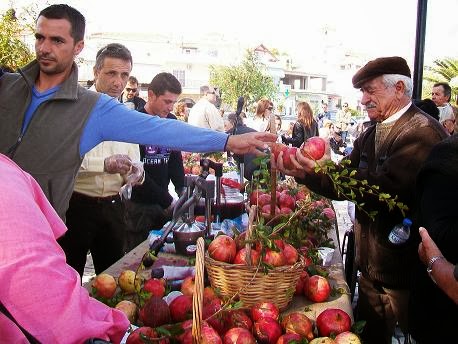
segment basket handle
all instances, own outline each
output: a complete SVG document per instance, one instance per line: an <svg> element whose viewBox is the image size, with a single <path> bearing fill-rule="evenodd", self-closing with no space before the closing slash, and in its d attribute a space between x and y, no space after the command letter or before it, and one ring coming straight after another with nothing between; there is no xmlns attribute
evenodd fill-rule
<svg viewBox="0 0 458 344"><path fill-rule="evenodd" d="M249 210L249 214L248 227L246 233L245 258L247 266L251 266L252 265L251 254L251 244L250 242L253 230L254 222L255 217L257 212L257 207L256 205L252 205Z"/></svg>
<svg viewBox="0 0 458 344"><path fill-rule="evenodd" d="M195 281L193 297L193 313L192 330L192 334L193 344L199 344L201 336L202 316L203 301L204 279L204 263L205 243L203 238L199 237L197 241L196 259L195 266Z"/></svg>

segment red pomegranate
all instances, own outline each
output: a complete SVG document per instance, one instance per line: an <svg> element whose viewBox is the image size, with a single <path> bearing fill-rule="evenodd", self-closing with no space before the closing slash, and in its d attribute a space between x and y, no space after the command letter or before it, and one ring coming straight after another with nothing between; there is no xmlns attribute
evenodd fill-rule
<svg viewBox="0 0 458 344"><path fill-rule="evenodd" d="M223 339L223 343L226 344L256 344L256 341L254 337L251 333L251 332L244 328L233 328L229 330L228 330L224 336Z"/></svg>
<svg viewBox="0 0 458 344"><path fill-rule="evenodd" d="M251 317L253 321L257 321L263 318L271 318L275 320L278 320L280 312L278 307L273 303L269 302L259 302L251 307Z"/></svg>
<svg viewBox="0 0 458 344"><path fill-rule="evenodd" d="M319 314L316 320L316 324L319 334L323 336L337 335L343 332L350 331L351 327L351 319L349 315L344 311L340 309L334 308L328 308Z"/></svg>
<svg viewBox="0 0 458 344"><path fill-rule="evenodd" d="M304 284L304 293L306 297L310 300L314 302L323 302L327 300L331 292L331 288L328 280L324 277L317 275L315 275L308 278Z"/></svg>
<svg viewBox="0 0 458 344"><path fill-rule="evenodd" d="M231 263L236 255L236 245L234 240L230 237L226 235L218 235L210 244L208 248L208 252L211 258L222 262Z"/></svg>
<svg viewBox="0 0 458 344"><path fill-rule="evenodd" d="M253 327L253 331L259 343L266 344L271 344L276 343L278 339L282 334L282 329L279 323L275 320L271 318L262 318L254 323Z"/></svg>

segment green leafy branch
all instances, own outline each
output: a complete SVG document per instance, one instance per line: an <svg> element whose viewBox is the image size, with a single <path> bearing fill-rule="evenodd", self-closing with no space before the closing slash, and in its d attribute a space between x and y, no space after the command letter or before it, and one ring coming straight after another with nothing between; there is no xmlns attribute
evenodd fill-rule
<svg viewBox="0 0 458 344"><path fill-rule="evenodd" d="M368 211L364 209L365 203L358 203L356 200L357 195L362 196L365 194L377 197L380 202L385 203L390 211L396 208L399 209L403 216L408 209L407 205L399 201L397 195L393 197L388 193L381 192L379 186L369 184L367 180L359 180L354 178L357 172L354 168L351 170L345 167L350 164L350 160L344 159L339 164L345 168L338 171L336 166L330 159L322 163L317 163L315 167L315 173L321 173L326 175L330 178L339 197L343 197L348 200L354 203L357 208L373 220L377 214L377 211Z"/></svg>

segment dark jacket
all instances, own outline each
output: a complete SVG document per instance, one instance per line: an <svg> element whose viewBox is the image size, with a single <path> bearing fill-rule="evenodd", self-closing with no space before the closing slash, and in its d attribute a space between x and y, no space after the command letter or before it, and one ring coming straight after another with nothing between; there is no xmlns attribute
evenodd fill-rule
<svg viewBox="0 0 458 344"><path fill-rule="evenodd" d="M184 187L184 170L181 152L162 147L142 145L140 145L140 158L144 165L145 175L145 179L144 183L133 188L131 200L136 203L153 204L158 204L165 209L170 205L173 199L169 192L168 187L171 180L179 196ZM167 119L176 120L176 117L172 114L168 114ZM148 113L143 108L140 112Z"/></svg>
<svg viewBox="0 0 458 344"><path fill-rule="evenodd" d="M307 139L311 137L318 136L318 124L314 119L310 127L306 127L302 125L298 120L294 125L291 138L286 137L282 135L282 142L286 144L290 144L294 147L299 148Z"/></svg>
<svg viewBox="0 0 458 344"><path fill-rule="evenodd" d="M0 79L0 152L10 157L23 169L32 175L38 182L49 201L61 218L65 220L65 215L73 189L75 179L82 161L79 150L80 139L87 120L100 94L88 90L78 85L78 71L75 63L69 78L62 83L59 90L48 100L41 104L37 109L24 134L20 135L25 113L31 101L31 93L39 72L39 64L34 61L15 73L5 73Z"/></svg>
<svg viewBox="0 0 458 344"><path fill-rule="evenodd" d="M433 146L448 136L438 122L412 105L397 121L383 144L375 156L375 125L371 126L355 140L353 149L349 157L350 161L349 170L356 170L355 179L360 180L366 180L371 185L378 185L381 192L388 193L393 197L397 195L399 200L407 205L410 210L407 214L410 218L415 210L415 178L421 165L429 154ZM412 268L417 260L418 230L412 227L410 239L402 246L394 246L388 240L388 235L394 225L402 222L403 216L399 210L390 211L386 205L378 200L378 197L365 193L361 195L355 191L355 201L360 204L364 202L364 211L377 211L377 215L373 221L362 211L356 208L355 238L356 242L356 262L360 271L368 278L387 287L408 289L412 275ZM324 196L334 199L345 199L342 195L338 196L329 178L325 175L313 174L299 181L306 184L310 189Z"/></svg>
<svg viewBox="0 0 458 344"><path fill-rule="evenodd" d="M247 180L251 180L253 173L259 166L252 161L256 158L256 154L246 154L242 155L234 155L234 158L237 163L239 168L242 161L244 164L244 176ZM237 135L239 134L243 134L251 132L256 132L256 130L246 126L246 125L241 122L237 122L237 126L235 131L232 129L225 133L232 135L233 134Z"/></svg>
<svg viewBox="0 0 458 344"><path fill-rule="evenodd" d="M458 136L452 136L435 146L419 173L417 180L418 210L418 224L426 228L446 259L453 264L458 264L458 214L456 207L458 196ZM418 259L416 263L409 308L410 317L409 322L409 331L419 343L451 343L456 342L456 333L453 329L458 323L458 307L429 277L426 271L426 267Z"/></svg>
<svg viewBox="0 0 458 344"><path fill-rule="evenodd" d="M141 111L144 107L146 103L147 102L140 97L136 96L135 95L132 102L134 105L134 110ZM123 94L125 93L122 93L120 97L117 99L122 103L124 103L123 98Z"/></svg>

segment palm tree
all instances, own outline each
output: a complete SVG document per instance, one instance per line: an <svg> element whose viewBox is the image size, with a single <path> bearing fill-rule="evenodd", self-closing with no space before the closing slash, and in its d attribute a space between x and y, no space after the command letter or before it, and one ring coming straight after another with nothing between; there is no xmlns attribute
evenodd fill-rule
<svg viewBox="0 0 458 344"><path fill-rule="evenodd" d="M446 58L442 59L437 59L433 61L434 66L425 66L425 72L424 81L423 94L428 94L429 96L433 84L437 82L445 82L449 83L452 89L452 99L458 95L458 85L457 81L458 75L458 59L454 58ZM452 78L454 80L451 82Z"/></svg>

